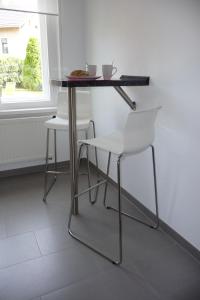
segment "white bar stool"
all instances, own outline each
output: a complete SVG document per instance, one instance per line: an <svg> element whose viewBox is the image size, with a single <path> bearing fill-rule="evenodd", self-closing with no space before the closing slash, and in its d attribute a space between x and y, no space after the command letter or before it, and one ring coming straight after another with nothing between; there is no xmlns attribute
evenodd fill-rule
<svg viewBox="0 0 200 300"><path fill-rule="evenodd" d="M150 109L133 111L129 113L124 130L120 132L116 132L107 136L94 138L87 140L81 140L79 141L81 145L79 155L81 155L81 150L84 145L88 148L89 145L106 151L109 153L107 167L106 180L103 180L86 190L81 192L74 197L78 197L96 187L105 183L104 202L104 206L108 209L112 209L118 213L118 222L119 226L118 230L119 236L118 244L119 250L118 260L112 259L104 254L100 251L79 238L71 229L72 209L71 210L69 218L68 227L69 234L77 240L95 252L99 254L113 263L119 265L122 261L122 215L126 216L150 227L156 229L159 227L159 215L158 206L157 185L156 176L155 153L154 146L152 145L154 138L155 131L154 126L158 110L162 107L158 106ZM121 200L120 167L121 158L127 155L135 155L144 151L150 147L152 152L154 184L155 199L156 217L156 224L150 224L138 219L131 215L126 213L121 210ZM117 173L118 195L118 209L106 205L106 200L107 188L110 164L111 153L117 155Z"/></svg>
<svg viewBox="0 0 200 300"><path fill-rule="evenodd" d="M45 122L44 126L45 125L47 129L46 150L46 161L45 165L44 186L44 190L43 201L46 202L46 199L50 191L54 185L56 181L58 174L69 174L65 172L58 171L57 166L57 144L56 133L59 129L59 131L66 131L69 129L68 110L68 93L65 91L61 91L58 93L57 110L57 114L51 119ZM88 91L77 91L77 131L84 131L86 140L88 137L88 130L92 125L93 137L95 137L95 126L94 122L91 118L91 93ZM50 131L53 131L54 135L54 170L50 171L49 168L49 160L51 159L49 156L49 139ZM90 182L89 159L88 157L89 153L87 150L86 154L88 170L88 184L90 188ZM48 175L54 175L53 179L48 186ZM97 151L95 147L95 158L96 164L98 167ZM91 198L91 192L90 195L90 201L93 205L96 201L97 193L93 201Z"/></svg>

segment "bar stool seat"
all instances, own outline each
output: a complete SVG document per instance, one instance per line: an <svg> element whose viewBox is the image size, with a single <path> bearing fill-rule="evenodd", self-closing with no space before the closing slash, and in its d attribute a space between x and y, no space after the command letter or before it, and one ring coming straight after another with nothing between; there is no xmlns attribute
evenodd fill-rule
<svg viewBox="0 0 200 300"><path fill-rule="evenodd" d="M79 140L79 143L83 144L87 144L108 152L110 152L117 155L128 154L130 151L124 149L124 145L123 132L121 131L117 131L107 136L98 137L94 139L94 138L86 140ZM136 143L132 145L131 150L131 154L136 154L144 150L149 147L149 145Z"/></svg>
<svg viewBox="0 0 200 300"><path fill-rule="evenodd" d="M113 133L108 136L106 136L98 137L94 139L83 140L79 140L79 143L83 144L87 144L91 146L93 146L106 151L111 152L114 154L119 155L123 153L123 133L119 131Z"/></svg>
<svg viewBox="0 0 200 300"><path fill-rule="evenodd" d="M45 122L45 127L50 128L48 129L63 130L68 130L69 126L69 121L70 120L59 117L56 116L56 117L49 120ZM87 130L89 128L91 119L80 119L82 120L77 120L76 127L77 125L77 130Z"/></svg>

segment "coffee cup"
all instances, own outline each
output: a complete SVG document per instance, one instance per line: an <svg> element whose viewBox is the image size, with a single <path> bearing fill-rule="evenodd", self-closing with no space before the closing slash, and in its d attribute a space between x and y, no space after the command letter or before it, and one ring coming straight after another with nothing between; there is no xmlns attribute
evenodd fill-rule
<svg viewBox="0 0 200 300"><path fill-rule="evenodd" d="M118 69L111 64L104 64L106 65L102 65L102 71L103 77L106 81L107 80L111 79L112 76L116 74L117 70Z"/></svg>
<svg viewBox="0 0 200 300"><path fill-rule="evenodd" d="M96 76L97 69L97 65L87 64L86 65L86 69L89 74L89 76Z"/></svg>

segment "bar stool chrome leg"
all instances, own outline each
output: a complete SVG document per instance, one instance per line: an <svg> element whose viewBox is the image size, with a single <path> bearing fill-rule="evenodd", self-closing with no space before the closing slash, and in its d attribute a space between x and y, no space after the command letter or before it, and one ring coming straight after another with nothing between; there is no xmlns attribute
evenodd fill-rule
<svg viewBox="0 0 200 300"><path fill-rule="evenodd" d="M94 196L94 200L91 201L91 204L95 204L98 198L99 190L99 186L97 186L96 190L95 188ZM90 122L92 126L93 134L93 138L96 138L96 135L95 124L93 120L90 120ZM95 155L95 162L97 170L98 170L98 162L97 147L94 147ZM99 173L97 173L97 183L99 183L101 181Z"/></svg>
<svg viewBox="0 0 200 300"><path fill-rule="evenodd" d="M48 175L50 171L48 170L49 154L49 138L50 130L48 127L47 131L46 148L46 152L45 169L44 187L43 203L44 201L46 204L46 199L48 195L55 183L57 178L56 174L54 174L54 176L48 188ZM55 156L54 165L54 171L57 172L57 153L56 136L56 131L54 128L54 158Z"/></svg>
<svg viewBox="0 0 200 300"><path fill-rule="evenodd" d="M44 185L44 191L43 202L46 202L47 188L47 182L48 172L47 174L48 170L48 164L49 148L49 128L47 129L46 144L46 152L45 167Z"/></svg>
<svg viewBox="0 0 200 300"><path fill-rule="evenodd" d="M87 167L87 171L88 183L88 187L90 188L91 186L91 176L90 171L90 167L89 163L90 165L89 158L89 150L88 145L84 145L86 146L86 151ZM89 202L92 203L91 190L89 189L89 198ZM86 131L85 135L86 133L86 141L88 138L88 134Z"/></svg>
<svg viewBox="0 0 200 300"><path fill-rule="evenodd" d="M89 151L88 147L89 148L87 144L81 144L80 149L79 147L78 162L77 178L77 182L78 182L78 178L80 174L79 175L80 171L80 167L81 155L83 147L84 145L86 148L86 152L87 168L87 173L81 173L81 175L84 174L82 175L87 175L88 179L88 188L89 198L89 202L92 204L94 204L94 200L92 200L92 196L90 186L91 188L91 179L90 166L89 155ZM87 133L86 135L86 140L87 138Z"/></svg>
<svg viewBox="0 0 200 300"><path fill-rule="evenodd" d="M106 204L107 189L108 185L109 173L110 167L111 153L112 152L109 152L108 157L107 167L106 178L105 188L104 193L103 204L107 209Z"/></svg>
<svg viewBox="0 0 200 300"><path fill-rule="evenodd" d="M55 156L54 165L54 170L57 171L57 138L56 129L54 129L54 158ZM56 179L56 175L55 173L55 177Z"/></svg>
<svg viewBox="0 0 200 300"><path fill-rule="evenodd" d="M117 170L118 186L118 212L119 228L119 237L118 235L119 241L119 259L117 263L117 264L121 264L122 262L122 221L121 204L121 184L120 173L121 175L120 168L120 164L122 155L121 154L118 158L117 165Z"/></svg>
<svg viewBox="0 0 200 300"><path fill-rule="evenodd" d="M155 157L155 153L154 146L152 145L150 145L152 152L153 171L154 183L154 187L155 201L156 215L156 219L154 224L149 223L145 222L138 218L134 217L134 216L127 213L123 211L120 213L123 215L140 223L149 227L153 229L158 229L159 227L159 215L158 204L157 187L156 170ZM111 206L106 205L106 203L105 199L106 195L104 193L104 205L107 209L111 209L117 212L119 210Z"/></svg>
<svg viewBox="0 0 200 300"><path fill-rule="evenodd" d="M153 145L151 145L152 153L153 170L154 180L154 187L155 199L156 215L156 221L154 225L153 226L154 229L157 229L159 226L159 216L158 201L157 184L156 168L155 155L155 150Z"/></svg>

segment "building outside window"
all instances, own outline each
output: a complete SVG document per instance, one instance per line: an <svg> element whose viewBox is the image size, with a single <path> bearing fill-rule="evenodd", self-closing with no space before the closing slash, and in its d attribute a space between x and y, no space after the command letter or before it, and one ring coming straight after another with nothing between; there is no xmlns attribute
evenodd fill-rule
<svg viewBox="0 0 200 300"><path fill-rule="evenodd" d="M8 54L8 45L7 38L3 38L1 39L2 49L2 53L4 54Z"/></svg>

